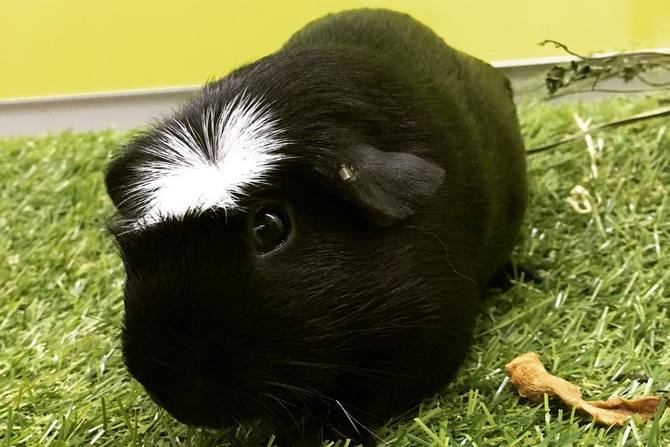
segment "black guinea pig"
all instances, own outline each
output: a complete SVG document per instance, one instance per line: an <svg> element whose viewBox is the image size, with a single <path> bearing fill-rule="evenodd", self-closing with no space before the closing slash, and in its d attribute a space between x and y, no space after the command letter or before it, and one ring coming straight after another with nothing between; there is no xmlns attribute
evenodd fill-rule
<svg viewBox="0 0 670 447"><path fill-rule="evenodd" d="M223 79L208 84L179 109L130 141L108 166L105 186L118 212L110 224L126 269L123 351L126 367L158 404L183 423L215 427L260 417L281 432L329 427L342 434L357 436L358 425L374 426L411 407L449 382L467 353L480 294L499 269L508 262L526 207L525 154L508 80L489 65L449 47L435 33L407 15L385 10L357 10L332 14L308 24L275 53L233 71Z"/></svg>

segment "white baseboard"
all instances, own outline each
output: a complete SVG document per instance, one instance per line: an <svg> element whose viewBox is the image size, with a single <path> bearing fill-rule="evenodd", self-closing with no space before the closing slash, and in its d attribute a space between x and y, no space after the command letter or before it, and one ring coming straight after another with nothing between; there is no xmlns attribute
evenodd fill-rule
<svg viewBox="0 0 670 447"><path fill-rule="evenodd" d="M124 130L139 126L170 111L174 106L185 99L196 90L197 86L117 92L110 92L80 95L25 98L0 100L0 136L45 134L58 132L66 130L79 131L99 130L109 128Z"/></svg>

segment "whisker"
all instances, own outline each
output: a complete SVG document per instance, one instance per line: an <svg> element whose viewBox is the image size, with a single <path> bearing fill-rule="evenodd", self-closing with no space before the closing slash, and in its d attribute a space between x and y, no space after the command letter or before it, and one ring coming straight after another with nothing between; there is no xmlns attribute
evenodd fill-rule
<svg viewBox="0 0 670 447"><path fill-rule="evenodd" d="M267 385L290 390L296 393L305 393L303 394L321 399L326 402L332 403L336 403L337 399L329 396L317 390L309 389L277 382L264 380L261 382ZM362 414L373 417L376 416L363 409L351 405L347 405L351 408ZM296 398L298 395L296 394Z"/></svg>
<svg viewBox="0 0 670 447"><path fill-rule="evenodd" d="M251 394L247 394L247 397L252 400L266 411L268 415L273 421L280 422L281 418L264 402Z"/></svg>
<svg viewBox="0 0 670 447"><path fill-rule="evenodd" d="M286 403L294 407L299 408L295 405L289 403L284 400L277 397L270 393L263 393L262 395L271 399L275 401L289 417L293 421L294 425L298 426L299 424L297 420L291 411L287 408Z"/></svg>
<svg viewBox="0 0 670 447"><path fill-rule="evenodd" d="M336 401L338 405L342 410L347 418L354 426L358 435L361 436L360 432L353 423L355 422L362 428L370 434L379 441L385 445L389 445L388 441L385 441L380 437L372 430L363 424L359 421L352 415L348 412L340 402L341 401Z"/></svg>
<svg viewBox="0 0 670 447"><path fill-rule="evenodd" d="M123 327L122 326L91 315L74 311L68 311L71 312L77 315L94 320L107 326L115 328L122 331Z"/></svg>
<svg viewBox="0 0 670 447"><path fill-rule="evenodd" d="M443 248L447 265L451 268L453 272L462 277L474 283L477 283L473 278L457 270L451 262L449 255L448 249L446 245L438 235L432 232L425 228L418 226L408 225L403 228L412 229L416 229L422 231L426 234L436 239L440 243Z"/></svg>
<svg viewBox="0 0 670 447"><path fill-rule="evenodd" d="M340 402L339 400L336 400L337 405L339 406L345 415L345 416L352 426L356 432L359 437L361 437L361 434L357 426L354 422L352 418L349 413Z"/></svg>
<svg viewBox="0 0 670 447"><path fill-rule="evenodd" d="M166 367L174 372L179 372L179 371L175 366L168 362L164 360L158 358L152 355L150 358L153 361L158 364Z"/></svg>

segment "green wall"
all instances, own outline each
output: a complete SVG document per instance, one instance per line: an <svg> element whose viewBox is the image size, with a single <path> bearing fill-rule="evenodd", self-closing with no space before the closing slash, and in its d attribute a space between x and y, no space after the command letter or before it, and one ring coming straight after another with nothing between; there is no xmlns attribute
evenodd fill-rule
<svg viewBox="0 0 670 447"><path fill-rule="evenodd" d="M454 46L488 61L531 58L562 54L558 50L538 47L536 43L546 38L561 40L580 52L659 47L670 47L670 0L507 0L447 1L443 0L369 1L357 0L322 1L310 0L281 1L153 0L0 0L0 98L10 98L152 88L198 84L213 77L221 76L234 67L277 49L294 31L309 21L326 13L356 7L386 7L408 12L430 26Z"/></svg>

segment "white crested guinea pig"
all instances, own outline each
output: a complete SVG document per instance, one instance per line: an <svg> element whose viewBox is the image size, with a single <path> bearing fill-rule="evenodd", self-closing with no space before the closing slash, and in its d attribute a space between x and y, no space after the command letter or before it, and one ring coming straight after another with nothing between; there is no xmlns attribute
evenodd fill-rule
<svg viewBox="0 0 670 447"><path fill-rule="evenodd" d="M183 423L216 427L260 417L280 433L308 433L325 427L350 436L358 436L353 420L372 427L413 406L448 383L468 351L479 297L494 275L508 262L526 208L525 154L509 82L491 66L447 46L439 36L407 15L385 10L355 10L328 15L299 30L279 51L242 67L203 88L175 112L128 142L106 169L106 188L118 212L110 224L126 269L125 308L122 342L126 367L158 404Z"/></svg>

